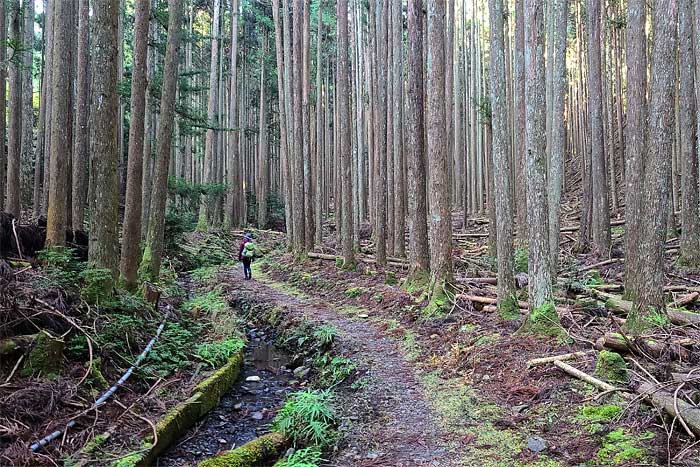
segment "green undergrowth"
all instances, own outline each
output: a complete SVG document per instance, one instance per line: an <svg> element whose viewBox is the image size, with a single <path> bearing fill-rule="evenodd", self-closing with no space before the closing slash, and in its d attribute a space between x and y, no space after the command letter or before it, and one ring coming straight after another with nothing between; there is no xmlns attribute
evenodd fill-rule
<svg viewBox="0 0 700 467"><path fill-rule="evenodd" d="M274 467L318 467L324 460L321 451L315 447L307 447L309 448L300 449L295 451L289 456L281 460L274 465Z"/></svg>
<svg viewBox="0 0 700 467"><path fill-rule="evenodd" d="M627 366L622 356L618 353L606 350L599 351L595 372L596 376L600 377L611 382L620 383L627 383L629 380Z"/></svg>
<svg viewBox="0 0 700 467"><path fill-rule="evenodd" d="M225 298L223 298L219 290L213 290L196 296L185 302L182 306L184 310L188 311L197 317L203 314L213 317L221 313L230 309L229 305Z"/></svg>
<svg viewBox="0 0 700 467"><path fill-rule="evenodd" d="M576 422L581 424L588 433L593 434L601 432L607 424L617 419L622 414L623 410L621 406L614 404L607 404L603 405L585 405L580 408L578 416L576 418Z"/></svg>
<svg viewBox="0 0 700 467"><path fill-rule="evenodd" d="M244 339L239 336L235 336L224 340L214 342L198 344L194 353L195 357L204 362L211 368L217 368L222 365L234 354L242 349L245 345Z"/></svg>
<svg viewBox="0 0 700 467"><path fill-rule="evenodd" d="M336 395L331 390L318 390L308 389L291 394L277 414L273 423L272 428L283 433L296 447L303 446L311 446L321 449L331 446L337 440L337 433L336 429L338 422L335 406Z"/></svg>
<svg viewBox="0 0 700 467"><path fill-rule="evenodd" d="M596 455L596 460L604 465L630 465L630 463L642 464L650 459L646 450L643 446L646 442L654 438L654 434L650 432L646 432L639 434L634 434L623 428L619 428L605 435L601 448Z"/></svg>
<svg viewBox="0 0 700 467"><path fill-rule="evenodd" d="M518 454L527 446L524 434L514 430L502 429L495 424L503 415L503 409L480 395L459 378L445 379L440 376L439 370L423 375L422 382L427 396L438 417L438 422L445 430L458 438L473 437L474 441L470 445L470 449L465 450L458 446L451 447L462 455L462 465L477 465L485 467L501 467L507 465L521 465L517 462Z"/></svg>
<svg viewBox="0 0 700 467"><path fill-rule="evenodd" d="M517 296L511 295L499 301L498 307L499 315L502 319L510 321L520 319L521 315L520 310L518 303Z"/></svg>

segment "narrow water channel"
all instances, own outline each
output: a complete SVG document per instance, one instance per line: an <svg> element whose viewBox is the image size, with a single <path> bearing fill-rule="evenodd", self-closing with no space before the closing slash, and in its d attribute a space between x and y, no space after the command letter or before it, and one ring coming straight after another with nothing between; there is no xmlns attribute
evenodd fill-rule
<svg viewBox="0 0 700 467"><path fill-rule="evenodd" d="M250 330L245 357L245 363L237 382L228 393L223 396L219 405L210 412L206 418L189 431L186 435L163 454L158 460L158 467L180 467L191 466L222 451L232 449L268 432L276 412L282 404L287 394L295 389L297 382L289 368L290 356L280 351L268 342L267 336L255 330Z"/></svg>

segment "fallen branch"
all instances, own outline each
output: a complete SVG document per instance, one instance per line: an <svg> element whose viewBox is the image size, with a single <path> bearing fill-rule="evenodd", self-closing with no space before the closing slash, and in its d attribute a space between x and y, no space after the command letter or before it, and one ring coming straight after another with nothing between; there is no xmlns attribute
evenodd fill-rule
<svg viewBox="0 0 700 467"><path fill-rule="evenodd" d="M586 351L582 351L564 354L553 356L537 358L526 361L527 367L531 367L543 364L550 363L557 361L561 361L570 360L585 356L593 352L593 350Z"/></svg>
<svg viewBox="0 0 700 467"><path fill-rule="evenodd" d="M583 372L561 361L557 360L553 362L558 368L572 376L604 391L623 391L624 389L615 387ZM629 394L623 393L623 397L630 398Z"/></svg>
<svg viewBox="0 0 700 467"><path fill-rule="evenodd" d="M650 400L653 404L662 408L673 417L677 417L682 420L693 433L700 436L700 408L697 408L667 392L661 390L651 383L644 382L637 388L637 392L646 399Z"/></svg>
<svg viewBox="0 0 700 467"><path fill-rule="evenodd" d="M6 355L14 352L18 350L24 350L32 346L39 334L32 334L30 335L22 335L0 340L0 355Z"/></svg>
<svg viewBox="0 0 700 467"><path fill-rule="evenodd" d="M675 308L679 307L684 306L694 301L700 296L700 292L692 292L685 295L675 300L667 306Z"/></svg>
<svg viewBox="0 0 700 467"><path fill-rule="evenodd" d="M334 261L338 258L343 258L338 256L334 255L312 252L308 252L308 257L313 259L317 259ZM404 268L408 266L408 261L401 261L397 258L393 258L387 261L387 265L397 267ZM376 264L376 261L373 259L368 257L357 255L356 259L362 262L369 264Z"/></svg>
<svg viewBox="0 0 700 467"><path fill-rule="evenodd" d="M587 271L599 268L600 267L609 265L624 261L624 259L618 258L614 258L596 263L583 267L578 270L583 271Z"/></svg>

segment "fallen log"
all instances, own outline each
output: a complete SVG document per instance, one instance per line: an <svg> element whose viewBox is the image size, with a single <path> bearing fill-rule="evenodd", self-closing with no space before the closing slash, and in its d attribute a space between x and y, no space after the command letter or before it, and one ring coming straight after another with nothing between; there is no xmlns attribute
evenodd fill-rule
<svg viewBox="0 0 700 467"><path fill-rule="evenodd" d="M37 338L39 334L34 334L30 335L25 335L17 336L10 338L0 340L0 355L7 355L19 350L25 350L33 345Z"/></svg>
<svg viewBox="0 0 700 467"><path fill-rule="evenodd" d="M596 263L583 267L578 270L583 271L587 271L599 268L600 267L625 261L621 258L612 258L607 260Z"/></svg>
<svg viewBox="0 0 700 467"><path fill-rule="evenodd" d="M661 390L652 384L644 382L637 388L637 392L656 406L663 408L669 414L682 420L682 424L686 426L696 435L700 436L700 408L695 407L681 399L668 392Z"/></svg>
<svg viewBox="0 0 700 467"><path fill-rule="evenodd" d="M586 351L582 351L564 354L546 357L537 358L526 361L527 367L531 367L539 365L548 363L552 363L556 361L561 361L570 360L578 358L583 357L593 352L593 350Z"/></svg>
<svg viewBox="0 0 700 467"><path fill-rule="evenodd" d="M336 261L337 258L342 258L342 257L334 255L313 252L309 252L307 255L309 258L325 260ZM404 268L408 266L408 261L403 261L399 262L397 258L393 261L387 261L387 265L397 267ZM374 259L363 256L357 255L356 259L367 264L376 264L376 261Z"/></svg>
<svg viewBox="0 0 700 467"><path fill-rule="evenodd" d="M454 299L464 299L469 300L476 303L480 303L490 305L497 305L499 301L495 298L487 297L465 294L457 294ZM521 301L518 301L518 307L526 309L529 307L529 303Z"/></svg>
<svg viewBox="0 0 700 467"><path fill-rule="evenodd" d="M606 302L606 305L613 309L613 311L617 311L627 315L632 309L632 302L623 299L619 296L612 294L593 288L588 290L597 298ZM700 325L700 313L695 313L677 309L667 309L666 313L671 323L680 326L687 326Z"/></svg>
<svg viewBox="0 0 700 467"><path fill-rule="evenodd" d="M288 443L284 436L278 432L273 432L261 436L235 449L229 451L225 451L209 459L203 461L199 463L199 467L210 467L256 465L269 465L280 457L288 445Z"/></svg>
<svg viewBox="0 0 700 467"><path fill-rule="evenodd" d="M609 332L598 338L595 345L598 350L609 349L624 353L635 353L637 349L650 352L653 356L658 357L670 351L672 358L684 360L690 356L690 351L683 346L690 344L690 342L676 341L665 343L649 338L636 338L629 336L625 337L618 333Z"/></svg>

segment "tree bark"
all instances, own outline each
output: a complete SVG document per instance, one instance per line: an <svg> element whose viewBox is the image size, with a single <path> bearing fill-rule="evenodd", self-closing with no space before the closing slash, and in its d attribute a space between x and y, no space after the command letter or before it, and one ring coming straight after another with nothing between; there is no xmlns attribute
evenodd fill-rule
<svg viewBox="0 0 700 467"><path fill-rule="evenodd" d="M603 97L602 93L601 42L601 2L597 0L589 0L587 6L588 22L587 26L588 34L588 79L589 93L588 97L590 134L591 138L591 173L593 202L592 215L592 246L595 254L602 257L608 257L610 253L610 228L608 191L604 142L604 130L602 114Z"/></svg>
<svg viewBox="0 0 700 467"><path fill-rule="evenodd" d="M33 100L33 66L34 44L34 21L35 7L33 1L26 1L23 7L23 39L22 41L24 50L22 56L22 124L21 147L21 159L27 164L34 160L34 123Z"/></svg>
<svg viewBox="0 0 700 467"><path fill-rule="evenodd" d="M215 171L216 131L210 127L218 125L217 117L218 107L218 75L217 71L219 58L219 49L218 44L219 32L220 0L214 0L214 4L211 31L211 51L209 77L209 83L207 107L207 120L209 127L206 131L204 161L204 183L211 186L215 181ZM200 196L199 220L197 228L205 231L213 220L215 198L209 194L204 194Z"/></svg>
<svg viewBox="0 0 700 467"><path fill-rule="evenodd" d="M93 60L93 73L90 152L100 156L93 159L93 175L96 188L94 201L90 218L90 236L89 263L92 268L109 269L116 278L117 273L119 242L118 228L119 188L119 166L118 133L119 100L117 91L118 81L118 36L119 0L93 0L94 41Z"/></svg>
<svg viewBox="0 0 700 467"><path fill-rule="evenodd" d="M679 13L679 32L680 112L680 128L681 132L680 153L682 164L682 201L681 218L682 228L680 240L680 254L679 263L685 266L694 268L700 266L700 204L698 193L697 122L695 92L695 59L693 40L693 0L680 0Z"/></svg>
<svg viewBox="0 0 700 467"><path fill-rule="evenodd" d="M546 149L545 95L544 44L543 5L537 0L525 0L525 85L526 131L527 199L529 250L529 300L531 313L541 307L548 305L552 302L552 292L548 229L546 182Z"/></svg>
<svg viewBox="0 0 700 467"><path fill-rule="evenodd" d="M445 124L446 103L445 98L445 38L444 34L445 20L445 3L437 1L428 3L428 50L427 71L428 75L427 92L427 150L430 163L429 180L430 206L430 248L431 294L433 300L444 298L444 291L452 281L452 233L450 189L447 162L447 138Z"/></svg>
<svg viewBox="0 0 700 467"><path fill-rule="evenodd" d="M52 124L50 128L49 160L50 166L48 186L47 223L46 242L47 246L65 246L65 233L67 225L68 160L70 152L70 142L68 126ZM53 33L51 85L51 122L59 122L64 120L68 114L70 105L70 95L66 91L70 86L71 73L70 66L70 36L72 32L68 18L72 7L66 2L56 1L54 5L54 19L61 19L53 23Z"/></svg>
<svg viewBox="0 0 700 467"><path fill-rule="evenodd" d="M673 142L674 91L676 84L674 73L668 73L673 69L677 50L677 32L678 4L677 0L657 0L652 19L654 34L651 59L653 66L650 77L650 90L647 149L643 206L643 233L641 238L640 253L641 281L645 284L637 289L633 309L625 326L633 333L640 331L644 327L643 318L653 310L661 313L665 308L663 286L665 282L664 271L664 246L666 231L666 213L669 208L669 188L668 184L670 167L669 157Z"/></svg>
<svg viewBox="0 0 700 467"><path fill-rule="evenodd" d="M258 202L257 222L259 228L265 229L267 224L267 197L269 189L268 170L268 155L266 98L265 85L265 60L261 60L260 81L258 143L258 175L257 200ZM262 51L264 57L267 53L267 37L265 33L265 37L261 39L264 43Z"/></svg>
<svg viewBox="0 0 700 467"><path fill-rule="evenodd" d="M548 217L549 225L550 261L552 276L555 277L558 269L560 228L560 208L562 190L566 144L566 134L565 103L567 86L566 67L567 26L568 20L568 0L555 0L553 7L554 23L554 58L552 80L552 119L550 124L551 138L549 173L548 205L549 213Z"/></svg>
<svg viewBox="0 0 700 467"><path fill-rule="evenodd" d="M625 195L626 211L626 220L625 247L626 251L625 272L625 292L626 298L633 300L636 296L641 285L640 268L640 246L642 238L642 200L644 192L644 179L646 147L647 89L647 49L645 29L646 21L646 0L629 0L627 9L628 23L626 42L627 64L627 122Z"/></svg>
<svg viewBox="0 0 700 467"><path fill-rule="evenodd" d="M516 178L516 210L518 225L518 237L522 243L527 240L527 213L526 194L527 180L525 176L526 168L525 164L526 148L525 91L525 43L524 0L515 0L515 32L514 63L515 85L514 93L515 119L515 154Z"/></svg>
<svg viewBox="0 0 700 467"><path fill-rule="evenodd" d="M344 268L353 268L355 264L353 245L353 195L352 170L352 141L349 99L350 90L349 81L349 71L348 54L349 50L348 31L348 0L339 0L337 4L338 36L337 50L338 64L337 77L339 108L340 140L342 181L342 198L343 207L342 248L344 263Z"/></svg>
<svg viewBox="0 0 700 467"><path fill-rule="evenodd" d="M21 13L19 0L13 0L9 5L9 39L14 46L12 50L12 56L8 57L9 67L9 107L8 130L8 151L5 211L20 219L20 177L22 122L22 92L21 55L20 48L23 42L21 31Z"/></svg>
<svg viewBox="0 0 700 467"><path fill-rule="evenodd" d="M142 189L144 138L146 110L147 68L148 38L150 11L150 0L138 0L135 6L133 63L132 72L131 101L131 118L129 134L128 165L125 207L122 238L122 246L120 268L122 278L126 288L131 289L137 285L140 253L142 210Z"/></svg>
<svg viewBox="0 0 700 467"><path fill-rule="evenodd" d="M408 7L408 51L406 117L406 154L408 165L408 199L409 221L409 279L414 281L425 277L429 270L429 254L427 225L426 188L426 164L424 146L424 138L423 67L423 21L422 0L409 0Z"/></svg>
<svg viewBox="0 0 700 467"><path fill-rule="evenodd" d="M386 116L388 111L387 104L387 61L388 53L387 49L388 33L387 21L388 17L388 0L376 0L375 7L377 52L376 59L376 84L377 88L375 121L376 127L375 142L376 163L375 168L377 172L375 189L376 193L376 260L378 265L386 265L387 245L387 122Z"/></svg>
<svg viewBox="0 0 700 467"><path fill-rule="evenodd" d="M178 73L178 53L181 35L180 24L182 11L181 0L168 0L168 34L163 74L164 78L160 106L160 124L158 128L158 142L157 157L151 201L149 226L147 239L142 262L144 273L152 279L157 279L159 275L163 250L165 213L167 194L168 171L174 122L174 110Z"/></svg>
<svg viewBox="0 0 700 467"><path fill-rule="evenodd" d="M242 201L245 195L241 180L242 165L240 161L239 144L240 133L238 116L239 112L238 91L239 82L237 69L238 61L238 36L239 0L231 0L231 41L230 64L229 113L229 126L235 130L229 132L227 141L228 147L228 165L227 180L229 187L227 199L227 207L225 211L225 222L228 227L240 226L241 221ZM280 14L278 5L273 10L273 14ZM283 132L281 137L283 141L286 136ZM278 69L282 69L278 60ZM284 114L280 112L282 120ZM276 5L279 0L275 0Z"/></svg>
<svg viewBox="0 0 700 467"><path fill-rule="evenodd" d="M393 117L393 147L395 195L394 210L394 256L401 258L405 257L405 233L406 221L405 217L404 168L403 126L404 122L403 107L404 84L403 71L403 18L401 2L392 2L392 47L394 52L393 59L393 94L394 98ZM450 162L453 154L449 154Z"/></svg>
<svg viewBox="0 0 700 467"><path fill-rule="evenodd" d="M0 146L0 211L4 211L5 204L4 199L6 176L6 148L4 143L6 136L6 120L5 116L7 112L6 91L7 71L6 57L7 49L5 46L7 39L6 6L6 2L0 0L0 115L3 115L0 119L0 141L4 142Z"/></svg>
<svg viewBox="0 0 700 467"><path fill-rule="evenodd" d="M294 211L293 220L293 247L296 252L301 254L305 249L305 243L304 184L303 121L302 112L306 111L302 106L303 83L303 55L302 50L303 28L303 0L294 0L293 7L292 61L293 65L292 76L292 91L293 111L292 115L293 125L292 153L293 171L292 207Z"/></svg>
<svg viewBox="0 0 700 467"><path fill-rule="evenodd" d="M77 48L76 109L73 139L72 186L72 230L82 230L84 225L88 191L88 150L89 140L88 136L89 88L89 0L80 0L78 7L78 41Z"/></svg>
<svg viewBox="0 0 700 467"><path fill-rule="evenodd" d="M498 296L501 304L511 303L514 299L515 287L514 279L513 236L513 217L509 154L510 136L508 132L508 104L506 100L506 84L504 30L503 26L505 13L503 0L489 0L490 33L490 66L492 122L492 153L494 181L494 207L496 219L495 226L497 234Z"/></svg>

